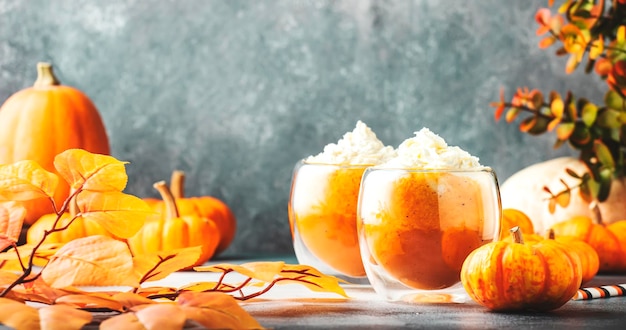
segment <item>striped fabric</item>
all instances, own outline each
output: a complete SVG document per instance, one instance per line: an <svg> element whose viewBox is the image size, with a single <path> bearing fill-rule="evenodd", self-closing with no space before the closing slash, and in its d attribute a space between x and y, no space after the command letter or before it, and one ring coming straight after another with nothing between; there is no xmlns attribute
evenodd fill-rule
<svg viewBox="0 0 626 330"><path fill-rule="evenodd" d="M577 293L573 298L573 300L588 300L600 298L606 298L626 295L626 284L620 284L616 285L610 285L595 287L591 287L583 288L579 289Z"/></svg>

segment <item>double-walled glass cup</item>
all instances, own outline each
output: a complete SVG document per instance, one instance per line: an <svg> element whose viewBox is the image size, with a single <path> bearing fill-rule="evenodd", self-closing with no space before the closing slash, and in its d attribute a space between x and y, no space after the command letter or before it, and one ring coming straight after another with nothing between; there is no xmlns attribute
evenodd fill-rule
<svg viewBox="0 0 626 330"><path fill-rule="evenodd" d="M357 228L363 262L369 281L377 293L391 301L428 302L463 302L469 299L460 282L460 273L463 262L471 251L497 238L499 234L499 223L501 208L499 189L495 173L489 167L473 170L421 170L370 168L364 172L361 184L357 215Z"/></svg>
<svg viewBox="0 0 626 330"><path fill-rule="evenodd" d="M293 174L289 204L289 219L292 232L295 252L298 262L312 266L325 273L341 277L355 283L367 282L360 254L356 226L356 215L359 190L362 175L368 165L339 165L308 163L301 161L296 164Z"/></svg>

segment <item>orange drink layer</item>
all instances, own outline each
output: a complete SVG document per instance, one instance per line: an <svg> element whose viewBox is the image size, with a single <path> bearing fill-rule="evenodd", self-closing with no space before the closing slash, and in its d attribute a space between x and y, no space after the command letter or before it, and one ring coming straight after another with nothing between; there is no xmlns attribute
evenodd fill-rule
<svg viewBox="0 0 626 330"><path fill-rule="evenodd" d="M356 225L356 212L361 178L366 166L351 166L304 164L297 169L292 188L292 199L290 203L290 221L295 239L300 239L307 251L320 261L341 274L353 277L365 276L365 271L361 260Z"/></svg>
<svg viewBox="0 0 626 330"><path fill-rule="evenodd" d="M498 230L493 209L497 205L493 203L489 181L475 179L472 175L432 171L397 171L391 175L378 175L378 180L364 179L361 205L361 210L369 210L373 212L361 212L362 219L358 222L361 235L365 260L370 265L373 272L380 272L409 288L425 290L435 290L447 288L459 283L462 264L471 251L494 239Z"/></svg>

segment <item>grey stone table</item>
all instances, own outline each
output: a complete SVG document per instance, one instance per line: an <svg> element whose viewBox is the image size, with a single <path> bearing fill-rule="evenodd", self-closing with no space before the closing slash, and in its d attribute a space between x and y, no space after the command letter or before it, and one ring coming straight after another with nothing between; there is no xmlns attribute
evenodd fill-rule
<svg viewBox="0 0 626 330"><path fill-rule="evenodd" d="M500 313L492 312L472 301L460 304L432 304L398 303L387 302L378 297L369 285L345 285L349 300L334 294L311 292L299 286L282 286L273 288L268 294L242 303L243 307L265 327L275 329L445 329L614 329L626 329L626 297L614 297L602 299L582 300L572 300L557 310L545 313L524 312L520 313ZM287 263L296 263L294 256L274 257L245 257L215 261L220 262L236 263L252 261L272 261L281 260ZM594 286L626 283L626 276L606 275L598 275L586 286ZM177 283L193 280L194 272L182 273L167 280Z"/></svg>

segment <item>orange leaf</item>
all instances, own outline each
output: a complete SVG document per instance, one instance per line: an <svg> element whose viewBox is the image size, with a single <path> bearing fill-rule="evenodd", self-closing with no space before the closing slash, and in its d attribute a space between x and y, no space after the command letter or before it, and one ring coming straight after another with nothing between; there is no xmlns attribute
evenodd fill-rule
<svg viewBox="0 0 626 330"><path fill-rule="evenodd" d="M19 302L6 298L0 298L0 324L16 329L40 329L39 314L37 309Z"/></svg>
<svg viewBox="0 0 626 330"><path fill-rule="evenodd" d="M266 282L272 281L282 270L285 266L285 262L280 261L276 262L252 262L239 265L229 264L225 263L207 266L203 266L195 267L194 270L199 271L218 272L222 272L225 270L231 270L248 277Z"/></svg>
<svg viewBox="0 0 626 330"><path fill-rule="evenodd" d="M42 278L53 287L80 286L105 286L109 285L122 286L131 286L135 287L139 284L137 276L134 272L131 253L125 243L106 236L98 235L76 239L68 243L56 252L47 265L42 269Z"/></svg>
<svg viewBox="0 0 626 330"><path fill-rule="evenodd" d="M36 162L29 160L23 160L12 164L4 165L0 165L0 200L25 201L40 198L52 198L58 184L58 177L53 173L46 171Z"/></svg>
<svg viewBox="0 0 626 330"><path fill-rule="evenodd" d="M243 309L233 297L227 294L216 292L194 293L196 292L182 292L176 302L181 305L183 311L187 317L194 320L207 328L222 328L245 329L261 329L263 328L248 312ZM194 309L195 306L201 310Z"/></svg>
<svg viewBox="0 0 626 330"><path fill-rule="evenodd" d="M202 253L202 250L200 246L179 249L168 251L161 251L156 253L137 256L133 259L135 272L139 275L141 283L149 281L154 281L162 279L172 273L190 266L196 262Z"/></svg>
<svg viewBox="0 0 626 330"><path fill-rule="evenodd" d="M19 239L26 211L24 207L14 202L5 202L0 204L0 251L2 251L8 247L16 243Z"/></svg>
<svg viewBox="0 0 626 330"><path fill-rule="evenodd" d="M86 325L90 323L93 317L91 313L67 306L63 305L55 305L51 306L47 306L39 309L39 316L42 329L51 330L62 330L81 329Z"/></svg>
<svg viewBox="0 0 626 330"><path fill-rule="evenodd" d="M104 308L116 311L123 311L124 307L121 302L102 293L96 292L83 292L80 294L70 294L62 296L55 300L55 304L63 304L71 306L75 308L91 309Z"/></svg>
<svg viewBox="0 0 626 330"><path fill-rule="evenodd" d="M172 304L161 303L159 304L152 304L133 313L127 313L112 317L102 322L100 326L100 330L115 329L139 329L144 330L148 329L176 330L183 329L186 319L185 315L179 306Z"/></svg>
<svg viewBox="0 0 626 330"><path fill-rule="evenodd" d="M126 162L120 161L111 156L96 154L80 149L69 149L57 155L54 161L54 165L58 172L68 183L73 189L81 189L95 191L122 191L126 186L128 178L125 169Z"/></svg>
<svg viewBox="0 0 626 330"><path fill-rule="evenodd" d="M102 192L82 191L77 197L77 203L82 217L96 222L116 237L123 238L128 238L133 236L143 225L147 217L155 213L146 202L135 196L114 191Z"/></svg>
<svg viewBox="0 0 626 330"><path fill-rule="evenodd" d="M120 292L112 296L113 299L119 302L126 308L130 308L135 306L158 303L141 295L136 293L126 292Z"/></svg>

